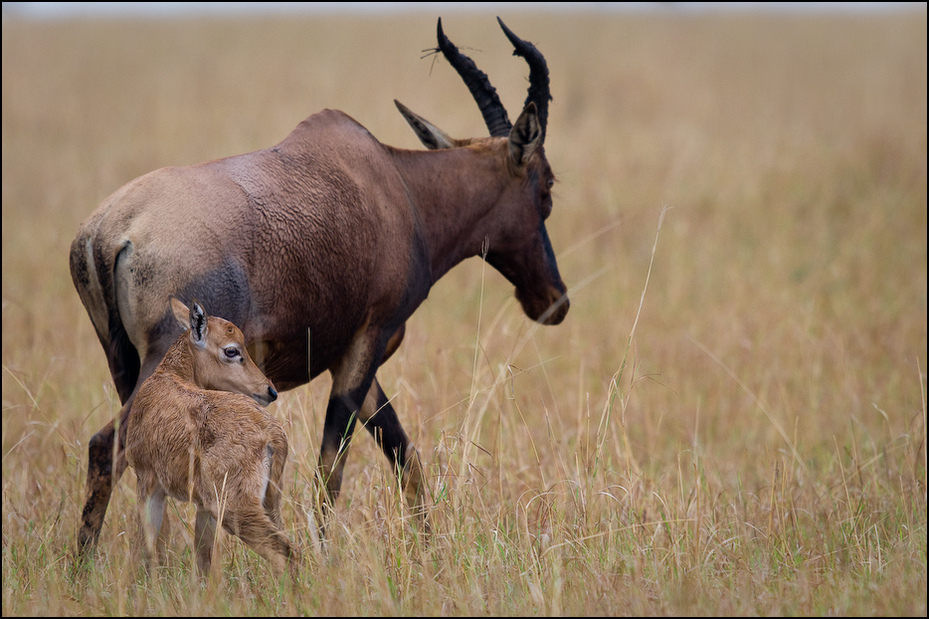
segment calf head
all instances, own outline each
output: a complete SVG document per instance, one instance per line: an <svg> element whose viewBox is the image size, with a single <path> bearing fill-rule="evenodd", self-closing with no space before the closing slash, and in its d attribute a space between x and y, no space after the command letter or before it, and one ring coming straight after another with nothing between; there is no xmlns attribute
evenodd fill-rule
<svg viewBox="0 0 929 619"><path fill-rule="evenodd" d="M175 318L182 328L186 330L191 357L195 384L202 389L226 391L248 395L264 407L275 400L278 394L271 382L251 359L246 349L244 336L240 329L230 322L221 318L207 315L200 303L194 300L189 309L181 300L171 297L171 308Z"/></svg>

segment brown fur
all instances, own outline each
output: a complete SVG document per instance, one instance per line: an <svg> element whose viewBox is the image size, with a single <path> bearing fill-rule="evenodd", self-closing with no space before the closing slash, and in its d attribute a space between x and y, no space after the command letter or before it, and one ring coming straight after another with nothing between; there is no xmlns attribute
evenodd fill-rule
<svg viewBox="0 0 929 619"><path fill-rule="evenodd" d="M297 560L297 554L283 532L280 508L280 484L289 446L281 423L254 400L267 402L277 397L273 387L248 356L243 335L231 322L207 316L195 301L190 312L191 329L176 340L150 378L143 382L133 403L127 430L126 456L137 475L138 506L147 561L163 560L163 540L160 534L165 497L197 504L195 539L198 567L203 575L210 572L214 534L217 521L280 570ZM171 299L178 322L185 323L188 310L181 302ZM226 351L239 354L228 357Z"/></svg>
<svg viewBox="0 0 929 619"><path fill-rule="evenodd" d="M163 168L136 179L114 193L80 226L70 251L72 278L103 346L123 405L117 420L124 429L138 386L152 373L176 337L178 327L163 306L164 297L197 298L241 328L257 364L282 391L304 384L327 369L332 374L333 386L325 418L319 464L323 484L322 503L329 504L338 496L348 437L359 418L402 475L403 486L418 514L425 513L424 476L417 456L374 374L401 342L405 322L426 298L433 283L462 260L481 255L516 287L516 296L529 317L549 325L562 322L570 306L544 223L552 208L551 186L555 180L543 150L544 126L535 103L529 102L507 136L455 140L398 104L427 151L401 150L380 143L363 127L341 111L325 110L307 118L285 140L270 149L187 167ZM121 453L126 438L110 423L91 439L85 504L79 538L81 548L95 545L113 486L126 466Z"/></svg>

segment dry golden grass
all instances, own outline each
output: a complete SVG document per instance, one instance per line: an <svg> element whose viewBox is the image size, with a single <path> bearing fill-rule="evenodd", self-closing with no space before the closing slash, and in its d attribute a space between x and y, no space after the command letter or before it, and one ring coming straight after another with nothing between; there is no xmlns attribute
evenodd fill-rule
<svg viewBox="0 0 929 619"><path fill-rule="evenodd" d="M926 14L869 17L577 16L509 16L510 27L539 45L549 60L554 95L546 150L560 180L550 231L573 302L568 319L558 328L538 328L522 316L503 277L471 260L448 274L410 322L404 346L379 374L429 470L435 537L426 545L413 534L392 473L363 431L354 442L328 550L316 550L304 515L325 407L327 378L285 394L272 409L289 423L291 446L285 519L311 558L295 591L275 581L262 561L228 535L223 541L223 582L213 590L191 583L190 511L177 507L169 568L148 580L133 561L134 478L129 472L113 496L95 563L77 570L71 560L83 498L87 440L119 410L102 353L67 273L67 251L77 225L105 196L130 179L160 166L192 163L270 146L323 106L346 110L387 144L417 147L390 99L397 98L456 136L484 133L477 110L447 64L420 59L420 50L434 45L434 17L39 23L4 21L2 42L3 460L3 615L216 614L773 614L926 615L927 120ZM491 77L514 116L525 95L525 65L512 57L491 16L452 16L445 29ZM659 214L669 205L654 251Z"/></svg>

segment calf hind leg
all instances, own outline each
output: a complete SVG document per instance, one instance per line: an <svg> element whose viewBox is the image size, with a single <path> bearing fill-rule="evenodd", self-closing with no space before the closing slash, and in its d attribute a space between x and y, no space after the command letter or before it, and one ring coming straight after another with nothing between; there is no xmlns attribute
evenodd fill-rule
<svg viewBox="0 0 929 619"><path fill-rule="evenodd" d="M149 476L143 474L139 476L137 487L137 499L141 533L145 556L146 569L151 572L152 567L163 564L165 559L165 542L163 528L166 521L164 517L164 509L166 496L163 489L159 487Z"/></svg>
<svg viewBox="0 0 929 619"><path fill-rule="evenodd" d="M206 576L210 575L212 564L212 552L215 536L216 521L211 512L202 508L198 508L195 523L195 548L198 570L201 576Z"/></svg>
<svg viewBox="0 0 929 619"><path fill-rule="evenodd" d="M222 525L228 532L240 538L258 554L270 562L278 573L282 573L288 568L293 576L300 559L300 554L293 546L281 528L274 523L260 504L256 502L226 513Z"/></svg>
<svg viewBox="0 0 929 619"><path fill-rule="evenodd" d="M126 339L124 346L111 349L112 353L126 355L118 360L110 358L110 369L122 403L118 415L91 438L88 448L89 455L84 507L82 513L82 520L78 535L78 555L83 556L94 549L97 543L104 519L113 490L127 468L127 461L125 456L127 421L138 388L144 380L152 374L171 342L150 342L150 353L139 369L134 350ZM122 368L119 372L114 368Z"/></svg>

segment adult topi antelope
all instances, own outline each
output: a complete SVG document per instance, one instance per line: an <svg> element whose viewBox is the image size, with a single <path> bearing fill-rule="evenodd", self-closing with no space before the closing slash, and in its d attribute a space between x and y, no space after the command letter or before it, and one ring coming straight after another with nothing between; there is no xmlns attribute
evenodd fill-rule
<svg viewBox="0 0 929 619"><path fill-rule="evenodd" d="M163 541L161 534L166 496L196 503L195 543L198 567L204 576L210 571L216 523L220 520L224 529L241 539L280 570L297 567L298 555L283 532L281 514L281 480L289 446L282 424L262 407L277 398L277 391L248 355L243 333L229 321L207 315L195 299L189 309L178 299L171 298L171 312L181 328L188 330L173 343L152 375L142 383L134 399L127 421L125 449L126 459L136 472L138 501L143 539L149 565L155 561L163 561Z"/></svg>
<svg viewBox="0 0 929 619"><path fill-rule="evenodd" d="M344 112L325 110L307 118L281 143L265 150L191 166L158 169L119 188L82 224L71 246L71 276L105 351L123 408L90 442L86 496L79 536L80 549L96 544L113 486L124 471L125 428L134 396L176 338L179 329L162 301L170 295L188 301L195 297L242 329L253 358L281 391L304 384L327 369L333 377L318 461L325 506L338 498L349 435L359 419L399 472L406 497L419 515L424 507L424 476L417 456L374 374L400 344L406 320L425 299L433 283L465 258L482 256L515 286L517 298L528 317L545 324L559 324L570 307L545 224L552 210L553 174L543 149L550 96L548 70L543 56L533 45L517 37L498 19L514 49L530 66L530 83L526 105L513 124L486 75L448 40L438 20L438 48L461 76L481 111L491 137L455 140L397 102L397 106L428 151L405 150L384 145Z"/></svg>

